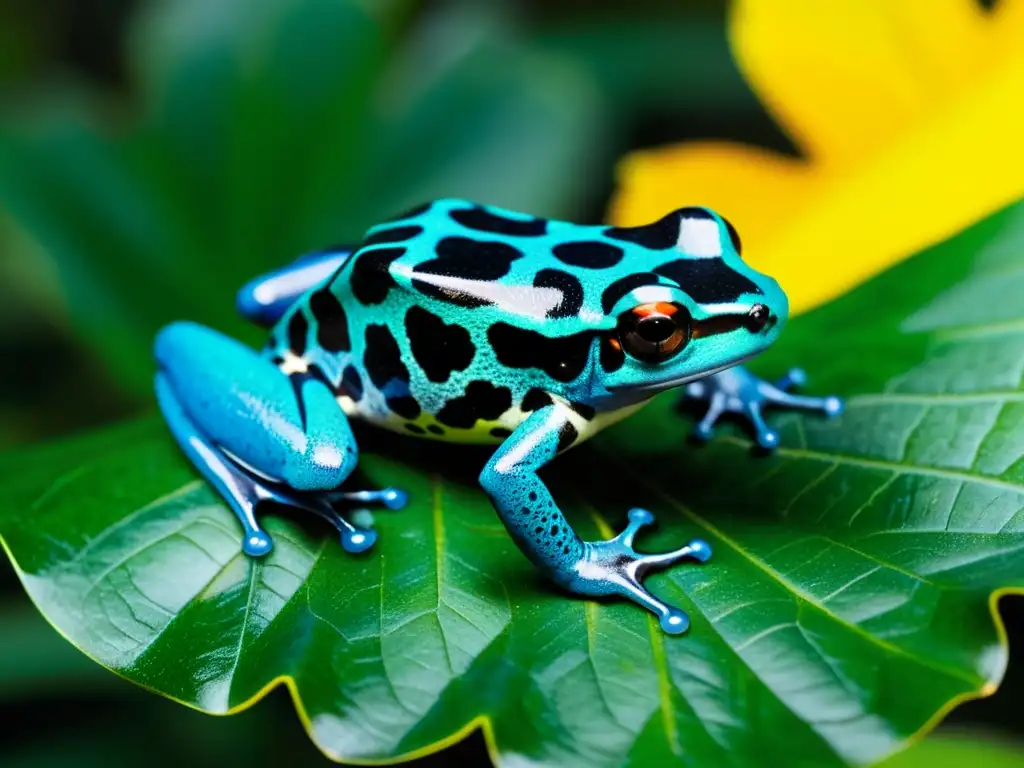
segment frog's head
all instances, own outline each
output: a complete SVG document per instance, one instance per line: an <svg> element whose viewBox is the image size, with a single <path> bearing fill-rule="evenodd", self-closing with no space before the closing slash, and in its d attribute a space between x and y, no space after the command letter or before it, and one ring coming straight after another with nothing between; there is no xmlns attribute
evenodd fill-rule
<svg viewBox="0 0 1024 768"><path fill-rule="evenodd" d="M600 374L602 389L626 399L671 388L730 366L761 352L777 339L789 313L786 296L775 280L754 270L742 260L740 240L734 228L719 215L705 208L687 208L675 212L646 227L608 229L607 236L631 243L627 262L635 269L604 292L606 323L616 328L602 339Z"/></svg>

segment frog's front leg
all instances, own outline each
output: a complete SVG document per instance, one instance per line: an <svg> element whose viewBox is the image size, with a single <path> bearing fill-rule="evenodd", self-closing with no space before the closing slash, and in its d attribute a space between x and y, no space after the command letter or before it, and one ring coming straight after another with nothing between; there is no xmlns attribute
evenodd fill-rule
<svg viewBox="0 0 1024 768"><path fill-rule="evenodd" d="M341 267L355 248L343 246L333 248L302 255L292 263L280 269L256 277L240 289L236 297L236 305L242 317L269 329L280 319L300 296L317 285L325 281Z"/></svg>
<svg viewBox="0 0 1024 768"><path fill-rule="evenodd" d="M577 436L566 406L553 404L534 411L499 448L483 470L480 481L517 545L544 574L569 591L588 596L622 595L655 613L665 631L674 634L685 632L690 621L683 611L656 598L642 586L641 581L648 571L688 559L704 562L711 556L710 545L697 538L677 550L659 554L643 554L635 551L633 543L638 530L655 519L647 510L634 509L629 512L629 524L623 532L608 541L584 542L573 530L536 473Z"/></svg>
<svg viewBox="0 0 1024 768"><path fill-rule="evenodd" d="M160 331L155 350L160 369L156 379L157 400L177 441L193 463L229 503L244 527L243 550L251 556L265 555L271 548L271 541L255 520L255 507L265 499L305 509L322 516L339 530L345 550L361 552L374 544L376 532L355 528L334 510L329 499L349 497L353 502L378 501L394 509L404 505L405 495L395 489L339 494L337 489L357 465L358 453L348 422L327 385L315 378L286 375L270 362L242 344L209 329L190 323L176 323Z"/></svg>
<svg viewBox="0 0 1024 768"><path fill-rule="evenodd" d="M742 366L736 366L687 384L683 398L708 402L708 408L703 418L694 428L694 436L703 440L709 439L713 433L713 427L721 416L726 413L738 414L746 418L754 428L756 441L762 448L773 448L778 445L779 439L778 433L770 429L764 421L762 410L766 405L818 411L830 416L838 415L843 409L842 400L836 396L814 397L791 394L788 389L805 384L806 376L801 369L794 368L778 382L770 383L755 376Z"/></svg>

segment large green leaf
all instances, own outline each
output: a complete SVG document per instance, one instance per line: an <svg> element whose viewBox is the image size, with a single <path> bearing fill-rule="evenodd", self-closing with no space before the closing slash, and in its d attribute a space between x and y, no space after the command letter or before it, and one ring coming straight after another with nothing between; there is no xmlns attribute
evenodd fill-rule
<svg viewBox="0 0 1024 768"><path fill-rule="evenodd" d="M121 382L149 395L152 371L151 340L160 325L185 316L242 334L252 334L234 314L234 293L246 280L307 250L358 239L369 225L434 197L461 196L548 215L573 215L588 199L583 168L602 159L603 122L593 89L576 71L554 58L530 53L517 43L514 29L492 10L467 6L413 12L412 3L365 3L358 0L164 0L150 4L134 29L132 70L137 73L138 104L103 108L92 94L75 93L34 109L31 120L11 105L0 119L0 201L58 263L77 328L99 349Z"/></svg>
<svg viewBox="0 0 1024 768"><path fill-rule="evenodd" d="M366 433L362 481L407 487L413 502L405 511L379 514L380 544L365 556L347 557L334 538L310 520L268 516L278 546L264 562L242 556L234 517L185 462L157 418L8 457L0 466L0 532L31 597L61 632L86 653L129 679L211 713L242 708L276 682L289 683L315 742L333 758L382 759L423 751L483 723L496 756L562 765L748 764L821 766L872 761L900 745L957 700L991 691L1002 676L1007 653L989 605L994 590L1024 587L1024 214L1024 203L907 262L832 304L795 320L759 368L774 374L799 361L809 369L815 388L850 395L848 411L835 421L794 414L776 415L786 446L769 457L754 456L743 432L729 431L703 450L683 445L689 422L675 416L669 396L560 460L545 476L582 534L591 538L621 525L628 506L643 505L659 514L661 529L643 547L671 546L698 534L710 540L716 554L706 566L682 566L650 579L655 590L693 613L688 635L669 638L635 605L574 600L546 587L513 545L473 480L483 454Z"/></svg>

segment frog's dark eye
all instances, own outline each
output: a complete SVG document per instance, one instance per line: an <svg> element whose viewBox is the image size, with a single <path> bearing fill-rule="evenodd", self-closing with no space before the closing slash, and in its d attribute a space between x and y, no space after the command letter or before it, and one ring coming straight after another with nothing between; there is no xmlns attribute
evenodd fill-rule
<svg viewBox="0 0 1024 768"><path fill-rule="evenodd" d="M618 323L618 338L623 350L631 356L643 362L652 363L659 363L669 359L680 352L690 340L691 332L690 314L686 308L680 304L665 302L658 302L640 305L620 315Z"/></svg>
<svg viewBox="0 0 1024 768"><path fill-rule="evenodd" d="M723 221L726 227L732 246L738 255L742 255L742 244L738 233L733 225L727 220L723 218Z"/></svg>

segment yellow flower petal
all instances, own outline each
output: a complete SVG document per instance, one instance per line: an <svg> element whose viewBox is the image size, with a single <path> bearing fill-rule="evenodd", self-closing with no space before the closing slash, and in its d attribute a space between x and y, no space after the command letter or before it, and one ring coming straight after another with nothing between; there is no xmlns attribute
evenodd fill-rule
<svg viewBox="0 0 1024 768"><path fill-rule="evenodd" d="M1002 0L992 14L980 10L975 0L775 0L738 0L730 17L730 34L736 58L757 93L806 155L802 161L735 144L704 143L636 153L624 159L619 170L620 187L609 212L613 222L628 225L654 220L672 208L688 204L708 204L730 219L740 232L749 262L780 280L796 313L828 300L901 259L952 234L1024 194L1024 0Z"/></svg>
<svg viewBox="0 0 1024 768"><path fill-rule="evenodd" d="M799 145L814 161L831 165L849 161L887 141L956 96L989 69L994 53L986 44L989 21L974 0L785 0L771 3L744 0L733 5L730 33L737 62L757 94Z"/></svg>
<svg viewBox="0 0 1024 768"><path fill-rule="evenodd" d="M791 215L790 206L802 205L812 185L812 170L806 162L758 148L716 143L694 143L664 150L636 152L626 157L618 167L619 184L630 193L617 195L612 202L611 219L622 225L632 226L649 222L656 211L664 212L685 205L701 205L713 208L734 224L741 233L745 252L759 250Z"/></svg>
<svg viewBox="0 0 1024 768"><path fill-rule="evenodd" d="M757 267L778 279L789 295L793 313L810 309L839 295L900 260L958 232L974 222L1024 196L1024 110L1013 94L1024 94L1024 61L982 87L954 111L941 113L916 131L911 131L846 174L840 174L829 184L828 191L806 208L758 254Z"/></svg>

